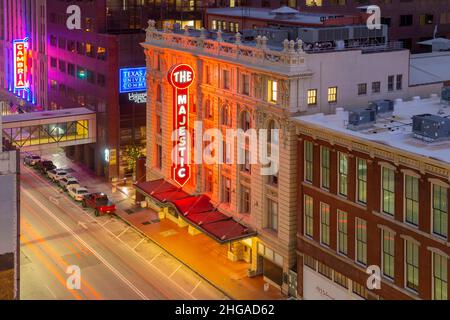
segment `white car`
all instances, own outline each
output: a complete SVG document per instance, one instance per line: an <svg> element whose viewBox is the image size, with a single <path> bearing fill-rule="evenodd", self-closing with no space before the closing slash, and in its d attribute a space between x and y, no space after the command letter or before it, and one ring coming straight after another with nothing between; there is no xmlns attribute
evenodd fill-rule
<svg viewBox="0 0 450 320"><path fill-rule="evenodd" d="M83 187L81 187L77 186L79 187L69 187L68 189L68 193L74 200L78 201L82 201L84 196L85 195L89 193L87 189Z"/></svg>
<svg viewBox="0 0 450 320"><path fill-rule="evenodd" d="M64 190L68 190L69 187L76 187L80 186L80 185L78 181L75 177L70 176L66 176L59 180L59 184Z"/></svg>
<svg viewBox="0 0 450 320"><path fill-rule="evenodd" d="M31 166L35 166L41 159L41 157L37 155L26 155L24 159L24 164Z"/></svg>
<svg viewBox="0 0 450 320"><path fill-rule="evenodd" d="M64 170L60 169L55 169L47 172L48 177L54 182L57 182L69 174Z"/></svg>

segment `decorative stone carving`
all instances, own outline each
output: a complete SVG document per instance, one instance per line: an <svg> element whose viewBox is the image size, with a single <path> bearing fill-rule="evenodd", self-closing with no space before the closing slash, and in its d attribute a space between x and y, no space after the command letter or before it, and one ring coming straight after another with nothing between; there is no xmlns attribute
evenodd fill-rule
<svg viewBox="0 0 450 320"><path fill-rule="evenodd" d="M241 35L238 31L235 36L236 38L235 44L237 45L241 45L242 44L241 39Z"/></svg>
<svg viewBox="0 0 450 320"><path fill-rule="evenodd" d="M223 42L223 36L222 38L223 33L221 29L220 28L217 32L217 41L219 42Z"/></svg>
<svg viewBox="0 0 450 320"><path fill-rule="evenodd" d="M265 50L267 49L267 45L268 39L266 36L263 36L261 39L261 47L264 51Z"/></svg>
<svg viewBox="0 0 450 320"><path fill-rule="evenodd" d="M287 39L286 38L283 42L283 52L286 52L284 53L288 52L289 46L289 40Z"/></svg>
<svg viewBox="0 0 450 320"><path fill-rule="evenodd" d="M300 39L298 39L297 44L297 52L300 53L304 53L303 46L303 41Z"/></svg>

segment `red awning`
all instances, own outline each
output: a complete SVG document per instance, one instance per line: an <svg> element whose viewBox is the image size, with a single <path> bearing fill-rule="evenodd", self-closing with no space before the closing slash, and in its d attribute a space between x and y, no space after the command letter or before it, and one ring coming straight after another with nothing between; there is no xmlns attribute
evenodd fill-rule
<svg viewBox="0 0 450 320"><path fill-rule="evenodd" d="M187 222L208 235L220 243L225 243L254 236L256 235L256 232L228 216L218 211L211 202L209 197L205 195L196 196L192 196L164 180L158 180L135 184L137 191L160 202L160 203L173 206L177 210L179 215Z"/></svg>

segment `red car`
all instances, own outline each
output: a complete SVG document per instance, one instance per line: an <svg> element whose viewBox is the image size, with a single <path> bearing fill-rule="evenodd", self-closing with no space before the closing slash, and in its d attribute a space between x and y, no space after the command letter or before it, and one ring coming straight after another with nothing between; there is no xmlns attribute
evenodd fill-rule
<svg viewBox="0 0 450 320"><path fill-rule="evenodd" d="M102 214L110 214L114 213L116 209L115 204L111 202L105 194L101 193L92 193L90 194L84 195L82 202L83 207L89 207L94 209L95 211L95 215L98 216Z"/></svg>

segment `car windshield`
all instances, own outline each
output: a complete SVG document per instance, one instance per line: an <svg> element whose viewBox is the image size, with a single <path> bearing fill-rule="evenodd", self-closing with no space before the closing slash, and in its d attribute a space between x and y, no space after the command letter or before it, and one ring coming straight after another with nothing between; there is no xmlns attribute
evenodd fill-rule
<svg viewBox="0 0 450 320"><path fill-rule="evenodd" d="M86 190L78 190L77 193L80 194L86 194L89 192Z"/></svg>

